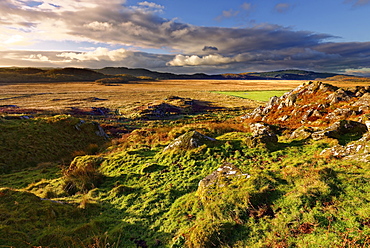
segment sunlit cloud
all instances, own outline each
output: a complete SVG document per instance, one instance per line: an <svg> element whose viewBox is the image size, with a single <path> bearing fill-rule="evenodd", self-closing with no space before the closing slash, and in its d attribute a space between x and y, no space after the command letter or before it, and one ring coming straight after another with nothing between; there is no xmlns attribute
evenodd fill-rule
<svg viewBox="0 0 370 248"><path fill-rule="evenodd" d="M77 53L71 52L67 52L58 54L55 56L68 59L82 61L96 60L97 61L106 60L115 61L119 61L125 58L130 54L130 55L133 53L124 49L110 50L106 48L104 48L100 47L93 51Z"/></svg>
<svg viewBox="0 0 370 248"><path fill-rule="evenodd" d="M368 68L352 69L348 69L344 70L344 73L347 74L361 76L366 77L370 77L370 67Z"/></svg>
<svg viewBox="0 0 370 248"><path fill-rule="evenodd" d="M91 29L95 31L104 31L108 30L112 28L112 24L107 22L101 22L96 21L86 24L84 24L84 28L85 27L89 29Z"/></svg>
<svg viewBox="0 0 370 248"><path fill-rule="evenodd" d="M210 65L219 65L229 63L237 61L233 58L225 57L221 55L217 54L214 54L201 57L196 55L186 56L179 54L180 55L176 55L174 59L169 62L168 61L168 65L173 66L189 66Z"/></svg>
<svg viewBox="0 0 370 248"><path fill-rule="evenodd" d="M139 2L138 5L141 6L147 7L155 9L164 9L164 6L151 2L145 1L143 2Z"/></svg>

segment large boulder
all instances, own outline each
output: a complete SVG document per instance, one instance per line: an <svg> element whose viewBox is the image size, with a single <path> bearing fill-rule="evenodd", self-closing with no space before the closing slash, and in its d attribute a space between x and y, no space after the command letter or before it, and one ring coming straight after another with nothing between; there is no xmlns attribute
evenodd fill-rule
<svg viewBox="0 0 370 248"><path fill-rule="evenodd" d="M340 139L341 137L342 136L347 135L360 136L367 132L368 130L366 125L362 123L354 121L348 120L341 120L334 123L334 124L330 126L326 129L321 131L315 132L311 135L314 140L318 140L326 138L331 138Z"/></svg>
<svg viewBox="0 0 370 248"><path fill-rule="evenodd" d="M257 123L252 123L251 122L250 127L252 134L252 136L247 138L245 141L248 146L251 147L255 147L260 145L261 144L269 148L273 147L273 146L277 145L278 141L278 138L275 132L275 128L272 126L262 122L255 122Z"/></svg>
<svg viewBox="0 0 370 248"><path fill-rule="evenodd" d="M216 145L219 141L215 139L202 134L196 131L190 131L180 136L173 141L166 147L164 148L164 152L172 150L188 150L193 149L199 147L203 145L212 146Z"/></svg>

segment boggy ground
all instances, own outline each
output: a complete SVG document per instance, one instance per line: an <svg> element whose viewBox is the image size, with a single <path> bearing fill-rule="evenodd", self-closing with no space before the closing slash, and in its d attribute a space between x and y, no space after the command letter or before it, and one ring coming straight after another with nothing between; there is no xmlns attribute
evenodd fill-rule
<svg viewBox="0 0 370 248"><path fill-rule="evenodd" d="M18 135L17 128L26 130L24 135L29 141L26 148L20 144L16 148L26 150L31 157L43 144L34 140L54 143L76 155L72 163L36 160L25 169L21 160L17 158L23 169L4 171L0 178L0 245L19 247L242 247L367 247L370 243L369 187L370 183L369 163L357 160L344 160L339 156L321 154L324 149L342 144L351 145L350 139L340 143L338 139L327 137L317 140L307 137L295 139L285 130L272 134L275 129L273 114L267 119L270 130L261 133L275 138L271 146L258 145L251 146L248 142L253 136L249 120L243 120L235 116L259 104L242 99L216 95L198 89L230 91L252 89L256 83L230 81L239 86L230 85L224 81L195 83L191 86L176 81L171 89L158 81L143 89L134 84L118 86L97 86L93 84L61 84L35 89L26 85L7 85L13 92L6 92L3 99L26 94L40 94L27 97L4 100L4 104L43 108L67 107L76 106L66 98L76 99L77 107L99 106L112 108L133 105L142 106L148 101L156 101L176 95L167 103L174 106L178 102L187 105L187 98L210 102L217 106L232 107L248 106L241 112L231 112L227 109L217 109L204 112L182 114L180 119L121 119L120 113L104 115L102 126L130 124L132 128L119 135L108 144L100 145L99 140L82 144L90 148L73 151L73 147L62 145L72 137L75 142L95 134L88 127L83 134L83 126L91 121L90 115L82 122L73 117L67 116L50 117L44 116L28 119L0 118L3 140L13 137L5 134ZM193 130L218 140L214 145L204 144L187 151L175 150L165 151L166 146L178 136ZM58 125L58 135L67 130L62 143L45 140L43 135L53 136L53 125ZM210 175L219 175L214 182L199 188L199 182ZM369 142L355 137L365 149ZM300 82L292 82L287 89L295 88ZM264 82L263 87L272 88L271 84ZM294 103L301 103L299 93ZM191 145L198 144L196 140L190 138ZM305 95L305 106L311 97ZM361 116L350 116L360 122ZM0 146L10 149L3 141ZM128 102L120 102L120 96ZM87 90L83 85L91 85ZM97 146L88 146L92 142Z"/></svg>

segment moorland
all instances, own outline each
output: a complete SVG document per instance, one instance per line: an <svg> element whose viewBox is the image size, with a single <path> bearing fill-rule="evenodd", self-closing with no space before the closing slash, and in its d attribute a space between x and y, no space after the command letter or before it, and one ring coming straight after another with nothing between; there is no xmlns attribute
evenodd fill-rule
<svg viewBox="0 0 370 248"><path fill-rule="evenodd" d="M122 68L114 75L107 72L56 69L52 71L28 68L17 72L5 70L0 81L0 247L366 247L370 245L370 176L369 172L370 122L370 79L320 73L317 81L302 77L302 71L292 71L249 75L257 78L247 80L235 75L212 79L153 78L149 75L123 74Z"/></svg>

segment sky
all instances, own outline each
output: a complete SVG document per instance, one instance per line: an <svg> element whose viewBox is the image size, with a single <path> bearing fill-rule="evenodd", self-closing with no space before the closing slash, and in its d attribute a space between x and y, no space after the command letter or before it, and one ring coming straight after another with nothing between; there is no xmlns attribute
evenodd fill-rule
<svg viewBox="0 0 370 248"><path fill-rule="evenodd" d="M223 0L155 0L151 1L121 0L0 0L0 67L14 66L25 67L69 67L92 68L115 67L144 68L164 72L192 74L197 73L215 74L298 69L324 72L343 73L362 76L370 76L370 0Z"/></svg>

